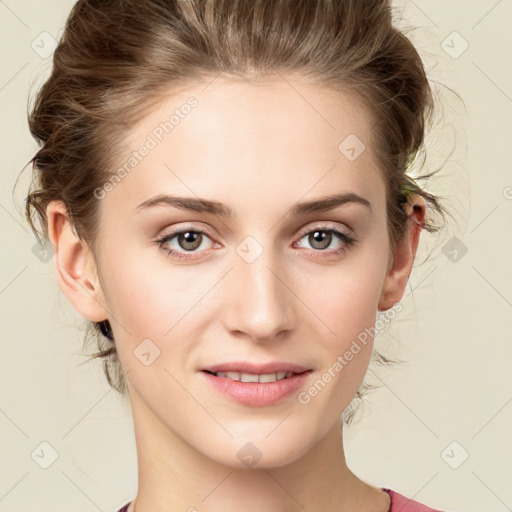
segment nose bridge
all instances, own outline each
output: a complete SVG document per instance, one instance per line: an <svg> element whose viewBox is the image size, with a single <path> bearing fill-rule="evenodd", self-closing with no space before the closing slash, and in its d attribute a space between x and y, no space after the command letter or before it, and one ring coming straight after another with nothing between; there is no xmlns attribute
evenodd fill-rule
<svg viewBox="0 0 512 512"><path fill-rule="evenodd" d="M286 277L281 270L282 266L279 262L279 258L272 249L270 244L264 247L250 236L237 247L232 278L234 282L227 316L228 328L233 331L243 332L253 339L262 340L269 340L276 336L280 331L291 329L294 321L293 308L293 295L285 284Z"/></svg>

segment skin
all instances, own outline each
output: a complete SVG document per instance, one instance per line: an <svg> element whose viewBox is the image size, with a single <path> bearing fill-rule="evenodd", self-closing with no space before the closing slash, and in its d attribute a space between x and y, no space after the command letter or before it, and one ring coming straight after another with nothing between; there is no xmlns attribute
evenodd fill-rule
<svg viewBox="0 0 512 512"><path fill-rule="evenodd" d="M393 255L386 230L385 185L372 149L371 116L357 100L290 76L254 83L217 78L206 88L206 82L167 96L134 127L127 140L128 154L141 146L154 128L193 95L199 103L99 204L101 221L96 258L72 231L64 204L52 201L47 210L50 240L55 248L59 286L79 314L92 321L110 320L129 390L138 452L139 487L135 502L137 512L197 511L359 511L386 512L390 505L388 494L353 475L345 461L341 414L351 402L367 371L373 346L373 338L308 404L300 404L295 394L280 403L265 407L251 407L228 399L206 384L197 370L207 365L228 361L287 361L313 368L304 390L330 368L364 329L374 326L377 312L387 310L402 298L413 264L426 206L423 198L413 195L406 209L410 215L406 236ZM137 204L162 193L216 200L231 207L233 219L161 205L137 213ZM190 260L173 260L154 240L177 228L210 229ZM330 211L297 216L285 215L294 204L349 190L369 200L371 207L349 202ZM356 234L359 242L349 247L335 237L323 246L307 235L320 225ZM367 145L355 161L348 160L337 147L351 132ZM235 251L248 235L257 240L264 252L250 264ZM148 367L133 352L148 337L161 353ZM248 468L236 453L250 441L261 453L260 461ZM186 254L176 237L166 245Z"/></svg>

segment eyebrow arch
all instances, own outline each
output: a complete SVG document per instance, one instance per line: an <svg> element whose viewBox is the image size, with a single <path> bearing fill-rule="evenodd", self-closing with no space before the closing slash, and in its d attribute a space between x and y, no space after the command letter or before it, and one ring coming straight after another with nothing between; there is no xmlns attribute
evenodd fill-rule
<svg viewBox="0 0 512 512"><path fill-rule="evenodd" d="M192 211L209 213L217 216L228 217L233 217L233 210L228 206L217 201L198 198L174 196L160 194L143 202L136 207L138 211L151 207L165 205L185 210ZM327 196L311 201L303 202L295 204L287 213L293 216L298 216L316 212L323 212L331 210L339 206L349 203L358 203L367 207L372 211L372 205L368 200L352 192L346 192Z"/></svg>

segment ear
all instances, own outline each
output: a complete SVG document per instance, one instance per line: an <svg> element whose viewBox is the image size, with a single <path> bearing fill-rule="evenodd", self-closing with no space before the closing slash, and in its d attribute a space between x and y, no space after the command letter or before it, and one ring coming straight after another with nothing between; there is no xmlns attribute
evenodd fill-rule
<svg viewBox="0 0 512 512"><path fill-rule="evenodd" d="M384 311L391 308L394 304L400 301L403 296L413 265L419 240L420 233L424 224L426 209L426 203L423 197L417 194L411 194L408 201L405 206L405 211L409 215L408 224L403 238L398 244L394 254L390 258L390 262L387 273L385 277L378 307L378 311Z"/></svg>
<svg viewBox="0 0 512 512"><path fill-rule="evenodd" d="M65 204L61 201L53 201L48 204L46 211L48 226L48 232L55 254L56 268L59 285L61 290L78 313L90 320L96 322L102 321L108 317L107 311L104 305L104 296L98 278L96 267L92 253L85 243L79 239L71 222Z"/></svg>

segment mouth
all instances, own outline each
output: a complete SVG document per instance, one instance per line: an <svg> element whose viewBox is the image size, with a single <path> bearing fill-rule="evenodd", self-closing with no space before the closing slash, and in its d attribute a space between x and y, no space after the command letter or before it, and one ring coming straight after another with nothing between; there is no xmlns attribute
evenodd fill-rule
<svg viewBox="0 0 512 512"><path fill-rule="evenodd" d="M246 362L233 362L220 364L201 369L199 373L205 376L205 383L228 399L252 407L264 407L278 404L290 398L292 394L298 392L308 381L313 369L298 365L287 363L278 363L257 364Z"/></svg>
<svg viewBox="0 0 512 512"><path fill-rule="evenodd" d="M309 370L301 371L303 372L284 371L269 373L264 373L260 374L231 371L222 372L224 371L213 372L208 370L203 370L204 372L215 376L216 377L223 377L240 382L249 383L270 383L290 378L295 375L299 375Z"/></svg>

